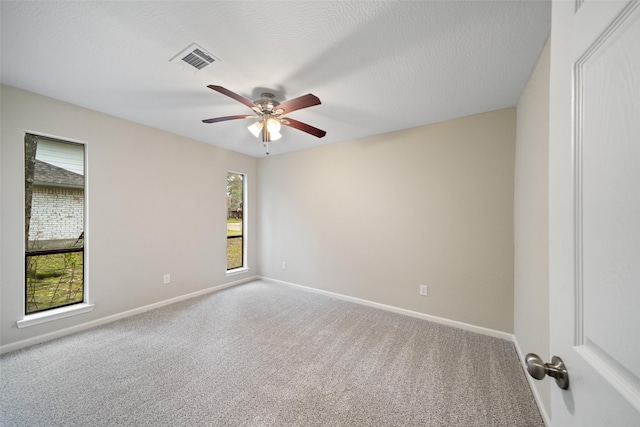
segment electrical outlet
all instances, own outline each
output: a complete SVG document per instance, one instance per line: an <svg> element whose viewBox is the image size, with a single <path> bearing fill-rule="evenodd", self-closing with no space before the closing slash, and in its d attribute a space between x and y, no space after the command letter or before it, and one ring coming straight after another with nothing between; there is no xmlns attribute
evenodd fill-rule
<svg viewBox="0 0 640 427"><path fill-rule="evenodd" d="M287 264L284 260L281 265L281 268L284 270L288 269L287 268Z"/></svg>
<svg viewBox="0 0 640 427"><path fill-rule="evenodd" d="M164 274L163 277L163 284L167 284L171 283L171 279L170 274Z"/></svg>
<svg viewBox="0 0 640 427"><path fill-rule="evenodd" d="M419 285L419 294L423 296L427 296L427 285Z"/></svg>

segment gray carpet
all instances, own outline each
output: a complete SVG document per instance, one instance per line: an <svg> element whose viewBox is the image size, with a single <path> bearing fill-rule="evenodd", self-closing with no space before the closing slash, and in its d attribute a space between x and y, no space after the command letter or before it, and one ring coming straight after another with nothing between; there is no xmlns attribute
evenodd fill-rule
<svg viewBox="0 0 640 427"><path fill-rule="evenodd" d="M0 357L0 425L5 426L403 426L544 426L527 383L512 343L505 341L296 289L257 281L172 305Z"/></svg>

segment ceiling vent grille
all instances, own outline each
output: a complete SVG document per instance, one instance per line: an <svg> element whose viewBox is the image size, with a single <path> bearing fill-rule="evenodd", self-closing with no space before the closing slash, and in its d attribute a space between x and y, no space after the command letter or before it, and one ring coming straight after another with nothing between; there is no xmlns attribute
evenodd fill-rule
<svg viewBox="0 0 640 427"><path fill-rule="evenodd" d="M194 43L170 59L170 62L177 62L183 69L195 72L201 71L210 65L220 60L203 48Z"/></svg>

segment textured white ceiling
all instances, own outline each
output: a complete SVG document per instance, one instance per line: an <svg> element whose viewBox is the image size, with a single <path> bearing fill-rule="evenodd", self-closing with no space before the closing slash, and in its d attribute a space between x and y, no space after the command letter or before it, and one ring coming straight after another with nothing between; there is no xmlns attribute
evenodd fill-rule
<svg viewBox="0 0 640 427"><path fill-rule="evenodd" d="M1 82L7 84L191 138L257 157L265 155L262 144L245 129L250 121L239 120L205 125L200 120L213 117L252 113L247 107L205 87L210 84L220 85L253 100L268 88L281 101L312 93L320 98L323 104L291 113L291 117L328 131L321 140L285 126L282 140L271 144L271 155L393 131L508 107L515 106L550 31L550 1L502 1L285 1L47 2L1 1ZM195 41L221 60L198 73L189 73L168 60Z"/></svg>

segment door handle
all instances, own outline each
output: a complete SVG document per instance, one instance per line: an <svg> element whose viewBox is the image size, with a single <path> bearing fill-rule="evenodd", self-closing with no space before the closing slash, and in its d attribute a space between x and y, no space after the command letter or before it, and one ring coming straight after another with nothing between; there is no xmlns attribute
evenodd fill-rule
<svg viewBox="0 0 640 427"><path fill-rule="evenodd" d="M525 361L528 373L535 379L542 380L547 375L556 379L556 383L561 389L566 390L569 388L569 375L565 365L561 358L557 356L553 356L551 363L544 363L538 355L530 353L525 356Z"/></svg>

